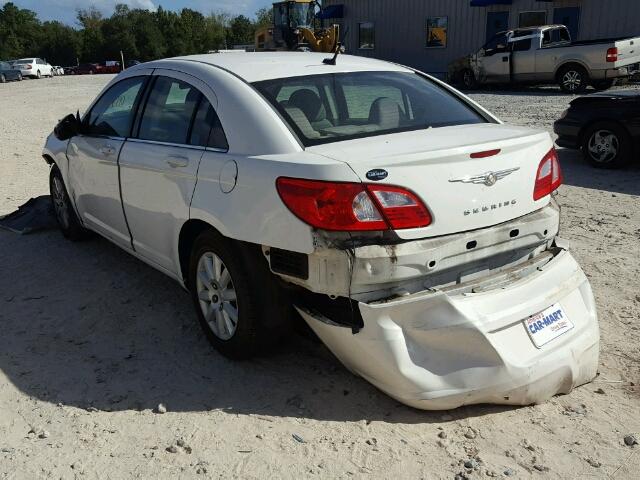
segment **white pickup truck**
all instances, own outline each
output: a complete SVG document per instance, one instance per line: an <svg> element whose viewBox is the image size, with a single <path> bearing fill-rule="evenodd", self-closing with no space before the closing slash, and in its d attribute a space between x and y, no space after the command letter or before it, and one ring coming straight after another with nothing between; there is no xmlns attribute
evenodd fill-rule
<svg viewBox="0 0 640 480"><path fill-rule="evenodd" d="M629 76L631 66L640 62L640 38L608 39L580 41L572 42L569 30L564 25L550 25L539 27L518 29L498 33L475 53L454 62L450 65L449 72L450 79L470 88L485 84L514 83L527 83L532 84L557 83L564 92L571 93L581 93L590 85L599 90L605 90L611 87L616 79Z"/></svg>

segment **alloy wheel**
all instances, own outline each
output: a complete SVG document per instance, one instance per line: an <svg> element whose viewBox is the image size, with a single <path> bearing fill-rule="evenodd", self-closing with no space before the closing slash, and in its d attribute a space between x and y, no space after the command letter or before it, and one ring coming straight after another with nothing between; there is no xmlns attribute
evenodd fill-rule
<svg viewBox="0 0 640 480"><path fill-rule="evenodd" d="M617 157L620 146L619 138L612 132L608 130L598 130L593 133L589 140L588 145L589 154L594 161L600 163L608 163L612 161Z"/></svg>
<svg viewBox="0 0 640 480"><path fill-rule="evenodd" d="M230 340L236 332L238 321L238 307L236 291L229 270L219 256L212 252L205 252L200 258L197 265L196 290L201 311L209 327L215 336L223 340Z"/></svg>
<svg viewBox="0 0 640 480"><path fill-rule="evenodd" d="M68 229L70 225L69 210L69 206L66 197L64 186L61 179L56 175L53 179L53 185L52 194L55 214L60 224L64 229Z"/></svg>
<svg viewBox="0 0 640 480"><path fill-rule="evenodd" d="M579 71L572 70L568 70L564 75L562 80L563 84L568 91L575 91L579 90L582 85L583 81L582 76Z"/></svg>

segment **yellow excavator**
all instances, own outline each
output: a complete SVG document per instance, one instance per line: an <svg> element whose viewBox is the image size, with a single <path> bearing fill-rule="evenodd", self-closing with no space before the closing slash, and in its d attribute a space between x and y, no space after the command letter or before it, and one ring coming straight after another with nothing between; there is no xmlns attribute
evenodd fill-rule
<svg viewBox="0 0 640 480"><path fill-rule="evenodd" d="M316 9L320 4L314 0L290 0L273 3L273 25L257 30L255 37L255 51L293 51L297 50L332 53L336 50L339 40L339 25L322 28L317 28Z"/></svg>

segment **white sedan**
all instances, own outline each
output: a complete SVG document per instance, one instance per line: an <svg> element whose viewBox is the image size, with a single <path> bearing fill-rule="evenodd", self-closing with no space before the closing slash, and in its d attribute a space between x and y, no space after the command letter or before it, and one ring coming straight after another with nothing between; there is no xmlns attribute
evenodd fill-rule
<svg viewBox="0 0 640 480"><path fill-rule="evenodd" d="M53 77L53 67L44 60L40 58L25 58L16 60L12 63L13 69L20 70L23 77L41 78L42 77Z"/></svg>
<svg viewBox="0 0 640 480"><path fill-rule="evenodd" d="M44 157L51 166L50 181L54 209L64 236L76 240L93 230L179 282L192 296L198 318L209 340L221 353L234 358L251 356L274 344L302 317L346 367L402 402L423 409L447 409L471 403L531 404L593 380L598 367L599 333L596 309L589 281L558 235L559 209L552 195L562 182L561 168L548 132L506 125L473 101L443 83L411 68L365 58L340 55L334 65L322 54L293 52L213 54L161 60L129 68L111 81L82 117L64 118L46 142Z"/></svg>

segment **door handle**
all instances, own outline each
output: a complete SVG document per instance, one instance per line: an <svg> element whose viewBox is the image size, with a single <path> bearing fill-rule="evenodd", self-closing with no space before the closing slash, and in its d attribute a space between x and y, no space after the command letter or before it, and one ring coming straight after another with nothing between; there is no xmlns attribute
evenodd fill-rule
<svg viewBox="0 0 640 480"><path fill-rule="evenodd" d="M187 157L179 155L170 155L167 160L167 163L170 167L175 168L184 167L188 166L189 162L189 160Z"/></svg>
<svg viewBox="0 0 640 480"><path fill-rule="evenodd" d="M109 156L114 155L116 151L114 147L110 145L105 145L107 146L100 147L99 150L100 153L106 156Z"/></svg>

